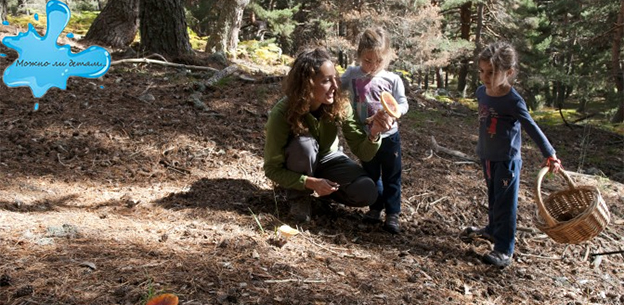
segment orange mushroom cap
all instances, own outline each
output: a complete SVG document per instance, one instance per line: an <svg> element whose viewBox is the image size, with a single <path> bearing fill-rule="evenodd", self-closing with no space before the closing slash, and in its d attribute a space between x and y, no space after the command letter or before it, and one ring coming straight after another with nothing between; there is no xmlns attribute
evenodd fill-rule
<svg viewBox="0 0 624 305"><path fill-rule="evenodd" d="M147 301L146 305L178 305L179 300L177 296L173 294L163 294L156 296Z"/></svg>
<svg viewBox="0 0 624 305"><path fill-rule="evenodd" d="M387 114L395 118L399 118L401 115L399 108L398 103L391 93L384 90L381 94L381 102L383 107Z"/></svg>

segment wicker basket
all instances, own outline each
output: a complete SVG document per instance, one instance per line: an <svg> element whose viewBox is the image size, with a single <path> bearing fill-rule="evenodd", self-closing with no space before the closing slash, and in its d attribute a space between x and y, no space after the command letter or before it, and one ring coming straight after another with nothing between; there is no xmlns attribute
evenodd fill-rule
<svg viewBox="0 0 624 305"><path fill-rule="evenodd" d="M544 166L538 174L535 192L537 200L537 204L536 225L538 229L545 233L555 241L560 243L577 244L590 239L598 235L608 224L610 220L610 215L606 204L596 187L588 186L576 186L569 176L562 170L558 171L565 179L568 184L569 189L558 191L551 194L543 201L541 194L541 183L543 178L550 168Z"/></svg>

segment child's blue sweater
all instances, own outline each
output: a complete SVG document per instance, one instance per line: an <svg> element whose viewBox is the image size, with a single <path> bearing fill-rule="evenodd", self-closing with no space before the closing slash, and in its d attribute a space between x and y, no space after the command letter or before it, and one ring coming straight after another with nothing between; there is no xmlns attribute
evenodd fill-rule
<svg viewBox="0 0 624 305"><path fill-rule="evenodd" d="M529 113L524 100L513 87L508 94L498 97L487 96L485 86L480 86L476 91L479 109L479 136L477 148L477 155L482 159L493 161L521 160L521 128L523 128L539 148L545 158L555 155L555 151L551 144L532 118Z"/></svg>

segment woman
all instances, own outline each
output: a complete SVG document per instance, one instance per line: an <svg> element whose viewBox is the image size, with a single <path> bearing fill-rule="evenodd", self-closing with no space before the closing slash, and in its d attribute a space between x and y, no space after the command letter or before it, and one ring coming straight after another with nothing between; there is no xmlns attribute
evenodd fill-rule
<svg viewBox="0 0 624 305"><path fill-rule="evenodd" d="M361 207L368 206L375 202L377 195L376 185L366 174L362 167L339 150L338 129L340 127L351 151L363 161L367 161L374 157L381 143L380 133L390 128L392 119L381 111L375 115L373 124L368 135L355 120L353 111L347 99L340 94L337 74L330 55L327 51L321 48L304 50L299 54L286 78L283 88L286 96L277 102L271 111L266 126L266 138L264 154L264 169L267 177L288 190L291 214L296 221L305 222L310 220L311 202L309 195L328 196L348 206Z"/></svg>

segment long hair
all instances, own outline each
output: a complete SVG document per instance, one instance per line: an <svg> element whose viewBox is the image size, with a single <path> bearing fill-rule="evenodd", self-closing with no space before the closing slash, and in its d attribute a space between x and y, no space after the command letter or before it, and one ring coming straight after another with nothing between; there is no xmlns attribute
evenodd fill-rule
<svg viewBox="0 0 624 305"><path fill-rule="evenodd" d="M288 100L287 111L287 121L293 134L297 136L307 134L309 130L304 121L306 116L310 111L310 105L313 98L314 79L321 67L326 62L333 62L330 54L324 48L317 48L303 50L295 60L283 84L283 89ZM323 104L320 106L321 118L330 120L337 123L344 118L344 111L348 101L343 95L340 90L336 87L334 101L331 105Z"/></svg>

